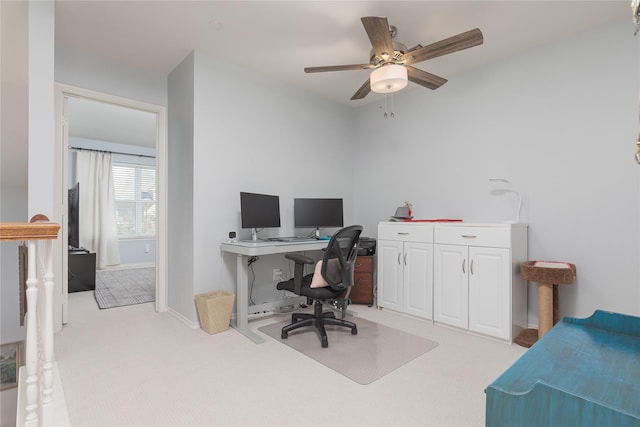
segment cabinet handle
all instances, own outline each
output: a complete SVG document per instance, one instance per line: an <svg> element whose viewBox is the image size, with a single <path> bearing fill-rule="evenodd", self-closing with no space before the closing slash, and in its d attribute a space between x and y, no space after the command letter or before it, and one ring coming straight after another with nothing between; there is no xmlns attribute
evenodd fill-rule
<svg viewBox="0 0 640 427"><path fill-rule="evenodd" d="M404 257L404 264L406 267L407 263L407 255L405 252Z"/></svg>
<svg viewBox="0 0 640 427"><path fill-rule="evenodd" d="M398 257L398 265L401 265L401 255L399 252Z"/></svg>
<svg viewBox="0 0 640 427"><path fill-rule="evenodd" d="M474 261L473 258L470 262L470 272L473 276L474 273L473 270L473 265Z"/></svg>
<svg viewBox="0 0 640 427"><path fill-rule="evenodd" d="M410 233L406 232L397 232L398 235L407 235Z"/></svg>
<svg viewBox="0 0 640 427"><path fill-rule="evenodd" d="M466 259L463 259L462 268L462 272L465 273L466 273Z"/></svg>
<svg viewBox="0 0 640 427"><path fill-rule="evenodd" d="M475 238L478 236L476 235L461 235L462 238L469 239Z"/></svg>

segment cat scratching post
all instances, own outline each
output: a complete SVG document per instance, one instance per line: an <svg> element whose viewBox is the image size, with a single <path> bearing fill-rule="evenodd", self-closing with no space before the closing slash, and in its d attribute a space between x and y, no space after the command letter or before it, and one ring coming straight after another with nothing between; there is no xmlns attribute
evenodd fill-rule
<svg viewBox="0 0 640 427"><path fill-rule="evenodd" d="M525 347L530 347L545 334L560 320L559 311L559 298L558 285L571 284L575 280L576 274L576 268L574 264L553 262L529 261L521 264L520 275L522 279L532 282L538 283L538 330L532 329L525 329L515 340L516 343Z"/></svg>

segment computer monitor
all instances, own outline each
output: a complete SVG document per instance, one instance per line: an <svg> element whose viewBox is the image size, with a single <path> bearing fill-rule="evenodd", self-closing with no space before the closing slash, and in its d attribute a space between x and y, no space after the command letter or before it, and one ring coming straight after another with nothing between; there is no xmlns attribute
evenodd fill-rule
<svg viewBox="0 0 640 427"><path fill-rule="evenodd" d="M343 227L343 200L340 198L294 198L294 228L316 228L315 233L316 237L320 237L319 228Z"/></svg>
<svg viewBox="0 0 640 427"><path fill-rule="evenodd" d="M241 214L241 228L251 228L251 240L257 241L257 230L263 228L275 228L280 227L279 195L270 195L240 192Z"/></svg>

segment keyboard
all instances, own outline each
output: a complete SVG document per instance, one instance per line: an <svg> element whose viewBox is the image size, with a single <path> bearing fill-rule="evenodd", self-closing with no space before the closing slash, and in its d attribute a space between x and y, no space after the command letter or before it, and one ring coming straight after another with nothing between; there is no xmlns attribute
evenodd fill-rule
<svg viewBox="0 0 640 427"><path fill-rule="evenodd" d="M301 242L313 242L317 241L317 239L310 237L299 237L296 236L292 237L278 237L268 238L269 241L284 242L292 243Z"/></svg>
<svg viewBox="0 0 640 427"><path fill-rule="evenodd" d="M312 243L319 242L319 240L314 238L295 238L297 239L288 240L284 241L284 242L292 244L305 243Z"/></svg>
<svg viewBox="0 0 640 427"><path fill-rule="evenodd" d="M274 241L266 240L260 240L254 241L250 239L246 239L248 240L237 240L236 244L237 243L238 243L244 246L267 246L271 245L275 242Z"/></svg>

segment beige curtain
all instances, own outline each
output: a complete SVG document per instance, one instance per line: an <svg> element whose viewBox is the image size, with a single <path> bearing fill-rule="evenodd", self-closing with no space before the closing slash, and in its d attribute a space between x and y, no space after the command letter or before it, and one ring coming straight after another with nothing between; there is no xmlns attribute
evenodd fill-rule
<svg viewBox="0 0 640 427"><path fill-rule="evenodd" d="M120 259L118 241L114 192L112 173L112 159L110 153L90 151L81 151L77 153L76 181L79 182L80 216L79 228L80 246L95 252L97 268L101 269L105 267L120 264Z"/></svg>

